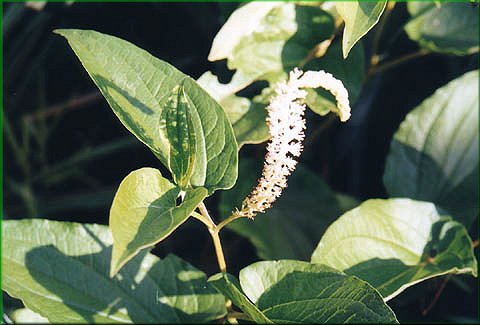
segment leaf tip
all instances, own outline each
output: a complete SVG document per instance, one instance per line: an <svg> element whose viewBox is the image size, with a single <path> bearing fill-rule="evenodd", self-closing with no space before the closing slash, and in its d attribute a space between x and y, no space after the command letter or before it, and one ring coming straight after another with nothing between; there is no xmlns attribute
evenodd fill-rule
<svg viewBox="0 0 480 325"><path fill-rule="evenodd" d="M208 58L207 56L208 61L213 62L221 59L219 57L214 51L211 51L208 56Z"/></svg>
<svg viewBox="0 0 480 325"><path fill-rule="evenodd" d="M62 36L66 37L65 36L64 33L68 30L66 29L54 29L52 32L55 34Z"/></svg>
<svg viewBox="0 0 480 325"><path fill-rule="evenodd" d="M223 273L217 273L213 275L208 278L207 282L215 282L219 280L224 277Z"/></svg>
<svg viewBox="0 0 480 325"><path fill-rule="evenodd" d="M112 254L110 264L110 270L109 274L110 278L112 278L116 276L129 259L129 258L125 256L125 251L120 257L119 253L118 248L114 243L112 250Z"/></svg>
<svg viewBox="0 0 480 325"><path fill-rule="evenodd" d="M76 34L78 34L83 31L78 29L60 28L62 29L55 29L52 31L53 33L63 37L69 41L70 41L70 38Z"/></svg>
<svg viewBox="0 0 480 325"><path fill-rule="evenodd" d="M109 277L112 278L114 278L116 276L120 269L119 263L116 261L115 261L112 259L110 267Z"/></svg>
<svg viewBox="0 0 480 325"><path fill-rule="evenodd" d="M342 47L343 58L344 60L347 59L349 53L351 49L351 46L350 46L348 41L344 41Z"/></svg>

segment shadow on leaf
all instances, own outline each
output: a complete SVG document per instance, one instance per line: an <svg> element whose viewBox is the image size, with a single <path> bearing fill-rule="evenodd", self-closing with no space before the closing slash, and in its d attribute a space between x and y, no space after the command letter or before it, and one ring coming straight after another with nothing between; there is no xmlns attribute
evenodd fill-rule
<svg viewBox="0 0 480 325"><path fill-rule="evenodd" d="M109 278L109 267L111 256L111 246L106 246L90 231L90 236L103 247L98 253L77 256L64 254L57 247L50 245L35 248L26 253L25 264L32 278L54 295L59 297L66 306L80 316L77 321L81 319L87 323L100 322L169 323L202 322L220 317L224 312L223 297L219 295L207 284L205 274L173 255L169 255L164 260L159 260L146 252L142 252L123 268L115 278Z"/></svg>

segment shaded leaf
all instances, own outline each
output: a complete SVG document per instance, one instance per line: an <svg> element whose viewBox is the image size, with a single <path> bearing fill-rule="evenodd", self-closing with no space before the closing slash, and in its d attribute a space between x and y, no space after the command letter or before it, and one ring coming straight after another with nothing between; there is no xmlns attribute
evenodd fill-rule
<svg viewBox="0 0 480 325"><path fill-rule="evenodd" d="M221 88L238 90L257 80L268 80L270 85L287 77L287 73L295 67L302 66L310 60L311 53L318 44L330 38L334 30L333 16L319 8L318 4L308 4L251 2L241 7L234 12L219 32L214 40L209 58L211 60L227 59L228 67L236 70L231 83ZM305 70L317 70L324 69L343 81L350 92L350 97L352 102L357 98L362 84L364 71L363 48L357 50L353 58L345 63L341 58L339 44L323 58L312 61L305 66ZM236 102L234 108L226 108L226 112L242 110L246 116L236 124L232 121L238 142L258 143L268 139L268 134L263 122L264 116L264 111L256 108L255 98L247 111L248 104L242 107ZM329 92L321 90L308 90L307 105L316 113L324 115L330 111L337 112L336 102Z"/></svg>
<svg viewBox="0 0 480 325"><path fill-rule="evenodd" d="M239 219L229 224L228 228L248 238L257 249L257 255L263 259L272 259L291 258L308 260L322 234L329 224L335 220L337 216L357 205L356 200L343 200L329 189L328 185L319 177L304 167L299 165L293 174L289 177L288 186L282 195L265 214L260 214L253 220ZM219 208L221 215L225 218L229 216L235 207L240 207L243 199L252 189L256 184L257 179L261 174L261 165L251 160L242 159L239 166L239 180L232 190L222 193Z"/></svg>
<svg viewBox="0 0 480 325"><path fill-rule="evenodd" d="M212 61L226 58L230 69L236 69L241 74L252 81L261 80L275 81L286 77L286 73L290 71L306 58L315 45L330 37L334 30L333 19L328 13L317 7L300 5L284 2L251 2L241 7L235 11L223 26L215 38L208 59Z"/></svg>
<svg viewBox="0 0 480 325"><path fill-rule="evenodd" d="M406 5L412 18L404 28L411 40L418 42L421 47L436 52L459 55L467 55L479 51L479 15L478 8L467 2L463 3L459 2L443 2L440 7L430 2L410 2Z"/></svg>
<svg viewBox="0 0 480 325"><path fill-rule="evenodd" d="M385 304L378 292L367 283L355 277L345 275L329 267L325 266L290 260L282 260L278 261L267 261L255 263L241 270L240 275L240 281L242 288L245 293L269 319L276 323L390 323L397 323L396 317L389 307Z"/></svg>
<svg viewBox="0 0 480 325"><path fill-rule="evenodd" d="M336 3L336 8L338 13L343 19L345 23L345 26L342 43L343 57L346 58L353 47L370 29L372 29L379 20L385 8L387 1L378 1L374 2L362 1L342 1Z"/></svg>
<svg viewBox="0 0 480 325"><path fill-rule="evenodd" d="M479 100L479 91L478 87L479 73L477 70L465 74L437 90L437 91L409 113L394 136L387 159L384 177L384 183L390 195L397 197L406 197L433 202L448 211L455 219L460 221L468 227L479 213L479 150L479 118L478 114Z"/></svg>
<svg viewBox="0 0 480 325"><path fill-rule="evenodd" d="M219 273L212 276L208 279L208 282L221 293L229 299L244 312L251 317L251 319L257 323L262 324L267 324L272 323L244 294L241 289L238 280L233 276L227 273Z"/></svg>
<svg viewBox="0 0 480 325"><path fill-rule="evenodd" d="M246 144L254 144L264 142L269 138L268 129L266 123L266 115L265 105L261 103L255 97L253 100L235 95L235 93L243 88L245 84L239 73L235 73L230 83L226 84L220 83L217 77L210 72L205 72L197 81L206 91L210 93L212 97L216 99L225 111L232 125L239 148Z"/></svg>
<svg viewBox="0 0 480 325"><path fill-rule="evenodd" d="M449 273L468 273L477 276L477 266L470 238L465 228L459 223L439 214L432 203L401 199L393 199L387 200L375 199L366 201L356 208L346 213L330 226L318 245L312 256L312 262L324 264L358 277L368 282L378 290L386 300L393 298L408 287L426 279Z"/></svg>
<svg viewBox="0 0 480 325"><path fill-rule="evenodd" d="M106 226L81 224L34 219L27 219L19 221L3 221L2 289L13 297L21 299L28 308L47 318L53 323L109 323L114 322L131 323L178 323L207 322L225 315L224 297L218 294L207 284L205 274L172 254L161 260L146 252L139 255L121 270L115 278L109 278L109 267L111 255L112 236Z"/></svg>
<svg viewBox="0 0 480 325"><path fill-rule="evenodd" d="M228 189L235 183L237 175L238 150L231 125L220 105L192 79L169 64L152 56L147 52L128 42L115 37L88 30L62 29L55 32L65 37L89 74L102 93L117 116L129 131L150 148L165 166L169 166L172 145L166 131L165 109L172 105L171 98L182 88L187 102L187 106L191 116L196 146L194 167L189 183L194 186L204 186L211 193L217 189ZM180 171L184 168L176 166ZM178 170L174 170L174 174L178 174Z"/></svg>
<svg viewBox="0 0 480 325"><path fill-rule="evenodd" d="M208 194L206 189L202 188L187 190L182 204L176 206L176 200L180 193L180 188L172 184L160 174L159 170L151 168L143 168L132 172L122 181L116 194L111 207L109 224L113 235L114 241L111 265L111 276L115 275L120 269L126 263L143 249L150 247L164 239L183 223Z"/></svg>

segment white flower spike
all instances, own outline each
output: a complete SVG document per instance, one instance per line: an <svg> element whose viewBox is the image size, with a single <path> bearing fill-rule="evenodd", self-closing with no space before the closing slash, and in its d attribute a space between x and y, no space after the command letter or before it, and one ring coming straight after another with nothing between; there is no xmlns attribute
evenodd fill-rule
<svg viewBox="0 0 480 325"><path fill-rule="evenodd" d="M245 217L253 219L258 212L263 213L281 195L282 191L287 185L287 178L295 169L297 162L295 158L299 157L303 149L305 122L303 117L305 109L303 102L308 92L300 88L316 88L321 87L329 91L336 97L339 117L343 123L350 118L350 109L347 91L340 80L335 79L332 75L323 71L309 71L304 73L296 67L289 75L289 80L277 84L275 88L275 95L267 108L268 113L267 122L269 128L270 138L267 148L262 176L258 181L258 185L253 190L249 196L245 198L240 211L235 211L234 215L238 217Z"/></svg>

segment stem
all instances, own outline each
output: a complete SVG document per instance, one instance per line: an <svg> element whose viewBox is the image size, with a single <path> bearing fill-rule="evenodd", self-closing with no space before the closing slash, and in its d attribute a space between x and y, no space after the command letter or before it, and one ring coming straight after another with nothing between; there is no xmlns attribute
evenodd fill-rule
<svg viewBox="0 0 480 325"><path fill-rule="evenodd" d="M371 65L373 66L377 64L379 60L378 51L380 41L384 28L393 8L395 7L396 2L394 1L389 1L387 4L385 11L376 31L373 42L373 46L372 55L370 62Z"/></svg>
<svg viewBox="0 0 480 325"><path fill-rule="evenodd" d="M212 226L209 220L203 217L204 216L196 212L194 212L190 215L201 222L205 225L210 229L211 225Z"/></svg>
<svg viewBox="0 0 480 325"><path fill-rule="evenodd" d="M3 129L7 143L9 144L13 152L13 157L17 162L21 169L23 176L24 180L20 187L14 186L19 190L16 191L24 202L27 210L30 217L36 217L37 213L37 205L33 189L32 187L30 175L31 171L30 164L29 164L26 151L22 147L17 140L10 122L5 112L3 112Z"/></svg>
<svg viewBox="0 0 480 325"><path fill-rule="evenodd" d="M412 53L406 55L390 61L379 65L371 67L367 73L367 78L368 78L376 74L381 72L392 68L402 64L413 59L421 57L432 53L427 50L422 49L416 52Z"/></svg>
<svg viewBox="0 0 480 325"><path fill-rule="evenodd" d="M209 229L214 245L218 263L220 271L223 273L226 273L226 263L219 235L217 229Z"/></svg>
<svg viewBox="0 0 480 325"><path fill-rule="evenodd" d="M31 121L56 116L68 110L74 110L90 104L95 102L101 99L102 97L101 93L97 91L96 91L79 96L73 97L65 102L54 105L43 110L26 116L26 121Z"/></svg>
<svg viewBox="0 0 480 325"><path fill-rule="evenodd" d="M227 269L226 263L221 242L219 235L219 232L221 228L216 225L213 220L210 216L206 207L203 202L198 205L200 214L194 212L192 215L206 225L212 238L219 268L222 273L226 273ZM232 303L230 300L226 298L225 301L225 305L228 313L233 312ZM235 317L227 314L227 320L232 324L238 324L238 323Z"/></svg>
<svg viewBox="0 0 480 325"><path fill-rule="evenodd" d="M219 231L228 224L233 221L237 219L242 218L242 216L234 214L233 214L226 219L219 223L217 227L216 227L218 232Z"/></svg>
<svg viewBox="0 0 480 325"><path fill-rule="evenodd" d="M226 272L226 263L219 235L220 228L215 224L213 220L210 216L203 202L198 205L201 214L195 213L192 214L193 217L199 220L206 225L212 238L214 246L218 264L221 272L224 273Z"/></svg>
<svg viewBox="0 0 480 325"><path fill-rule="evenodd" d="M435 305L439 299L447 284L451 277L451 274L450 274L448 275L447 275L437 291L432 301L428 307L422 311L422 316L426 316Z"/></svg>
<svg viewBox="0 0 480 325"><path fill-rule="evenodd" d="M26 156L22 149L20 145L17 141L12 128L8 117L4 111L3 114L3 130L5 134L6 140L9 144L13 152L13 156L22 169L23 174L28 176L29 172L29 168Z"/></svg>
<svg viewBox="0 0 480 325"><path fill-rule="evenodd" d="M202 201L198 206L199 209L201 214L206 220L209 224L210 225L209 228L216 228L216 226L213 220L210 216L206 207Z"/></svg>

